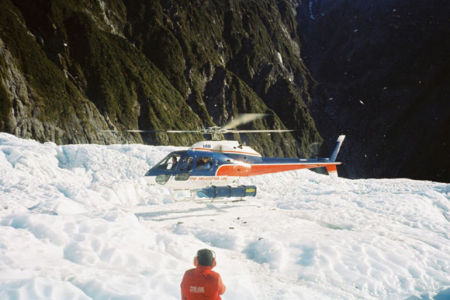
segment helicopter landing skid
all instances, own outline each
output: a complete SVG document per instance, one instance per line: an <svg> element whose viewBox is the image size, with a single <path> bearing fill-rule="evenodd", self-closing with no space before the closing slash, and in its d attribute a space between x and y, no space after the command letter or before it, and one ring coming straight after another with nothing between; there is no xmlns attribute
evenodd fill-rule
<svg viewBox="0 0 450 300"><path fill-rule="evenodd" d="M252 197L256 196L256 186L250 185L241 185L236 187L228 186L212 186L205 188L192 190L191 193L193 193L196 197L201 198L208 198L212 199L219 198L235 198Z"/></svg>
<svg viewBox="0 0 450 300"><path fill-rule="evenodd" d="M175 202L190 201L203 203L208 201L213 202L236 202L245 201L246 197L256 197L256 186L240 185L242 186L231 187L233 186L211 186L206 188L189 190L174 190L172 193L172 198Z"/></svg>

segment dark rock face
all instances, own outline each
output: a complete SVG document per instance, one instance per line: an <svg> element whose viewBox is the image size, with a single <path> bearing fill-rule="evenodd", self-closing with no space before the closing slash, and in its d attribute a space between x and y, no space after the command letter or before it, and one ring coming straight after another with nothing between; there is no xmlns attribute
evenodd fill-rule
<svg viewBox="0 0 450 300"><path fill-rule="evenodd" d="M342 158L346 163L343 167L348 177L406 177L450 182L450 25L449 21L450 5L447 1L409 1L319 0L314 1L303 1L297 8L297 18L301 34L303 57L313 76L319 83L313 94L315 101L311 102L310 110L323 137L333 137L340 133L346 133L348 137L342 150ZM333 141L328 140L325 144L330 146Z"/></svg>
<svg viewBox="0 0 450 300"><path fill-rule="evenodd" d="M266 155L313 156L325 137L322 155L328 155L338 134L348 134L340 158L344 163L342 174L352 177L405 177L450 181L449 133L450 129L449 82L450 27L448 21L449 4L443 0L435 1L289 0L126 0L2 0L0 7L0 130L35 139L60 143L97 143L142 142L156 144L188 145L203 137L197 135L137 134L125 133L124 129L191 129L224 124L237 114L246 112L267 113L274 116L245 125L242 129L287 128L295 130L292 134L250 135L235 136ZM105 130L119 130L113 134Z"/></svg>
<svg viewBox="0 0 450 300"><path fill-rule="evenodd" d="M270 113L273 117L248 124L246 128L294 128L294 133L265 136L248 135L239 137L266 155L311 155L308 145L322 142L305 102L312 101L309 92L312 80L300 57L300 46L293 6L289 2L272 0L254 1L176 1L110 0L106 1L20 0L5 0L0 3L0 72L1 130L27 137L64 143L94 142L109 143L121 141L187 145L203 137L188 135L168 135L164 134L140 135L122 133L112 134L104 131L110 129L191 129L223 124L240 112ZM293 118L288 112L294 112Z"/></svg>

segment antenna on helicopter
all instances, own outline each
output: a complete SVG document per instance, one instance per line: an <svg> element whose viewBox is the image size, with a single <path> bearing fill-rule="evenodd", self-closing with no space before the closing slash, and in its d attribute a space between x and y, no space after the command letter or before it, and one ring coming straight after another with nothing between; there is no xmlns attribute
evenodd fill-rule
<svg viewBox="0 0 450 300"><path fill-rule="evenodd" d="M195 130L140 130L138 129L126 130L126 132L135 133L154 133L158 132L171 133L199 133L207 135L211 135L211 140L220 140L220 135L227 133L255 133L290 132L294 130L286 129L260 130L244 130L232 129L249 122L266 117L269 114L257 113L246 113L244 114L240 114L235 118L230 121L223 126L214 126L206 128ZM109 132L120 132L117 130L102 130Z"/></svg>

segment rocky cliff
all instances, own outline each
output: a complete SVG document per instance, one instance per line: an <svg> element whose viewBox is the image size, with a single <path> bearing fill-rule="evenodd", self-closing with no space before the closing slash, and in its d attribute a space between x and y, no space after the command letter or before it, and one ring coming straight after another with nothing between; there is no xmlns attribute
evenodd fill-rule
<svg viewBox="0 0 450 300"><path fill-rule="evenodd" d="M310 93L311 77L300 57L300 44L294 6L286 1L265 0L261 1L190 1L52 0L3 0L0 5L0 83L1 118L0 129L21 136L64 143L94 142L99 143L131 142L166 143L187 145L203 137L188 135L148 134L144 135L127 134L124 129L193 129L223 124L240 112L261 112L271 114L270 118L254 122L244 128L289 128L295 130L293 134L247 135L240 137L266 155L311 155L311 144L322 142L305 102L311 101ZM114 135L106 130L119 130Z"/></svg>
<svg viewBox="0 0 450 300"><path fill-rule="evenodd" d="M343 174L350 177L406 177L450 181L449 39L448 3L443 0L424 1L302 0L48 0L1 0L0 8L0 129L20 136L59 143L96 143L139 142L162 144L188 145L202 137L198 135L137 134L127 133L125 129L193 129L223 124L241 112L267 113L273 116L247 125L243 129L280 128L294 129L294 133L265 135L242 135L238 138L250 144L265 155L315 156L324 136L323 154L327 156L338 134L348 134L340 158L344 161Z"/></svg>
<svg viewBox="0 0 450 300"><path fill-rule="evenodd" d="M417 1L313 0L302 3L298 8L297 18L302 41L303 59L319 84L314 91L310 109L322 136L332 138L343 131L348 136L341 153L347 163L342 167L349 177L404 177L450 181L450 24L449 20L450 6L449 1ZM323 145L331 145L335 140L328 140Z"/></svg>

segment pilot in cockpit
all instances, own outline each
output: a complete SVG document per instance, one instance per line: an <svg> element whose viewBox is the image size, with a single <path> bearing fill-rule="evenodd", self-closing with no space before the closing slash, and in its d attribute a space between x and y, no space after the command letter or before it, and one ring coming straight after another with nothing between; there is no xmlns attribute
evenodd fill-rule
<svg viewBox="0 0 450 300"><path fill-rule="evenodd" d="M198 159L196 169L200 169L205 170L210 169L212 166L211 162L211 158L203 157Z"/></svg>
<svg viewBox="0 0 450 300"><path fill-rule="evenodd" d="M171 169L174 170L175 170L177 165L178 161L176 156L172 156L172 164Z"/></svg>

